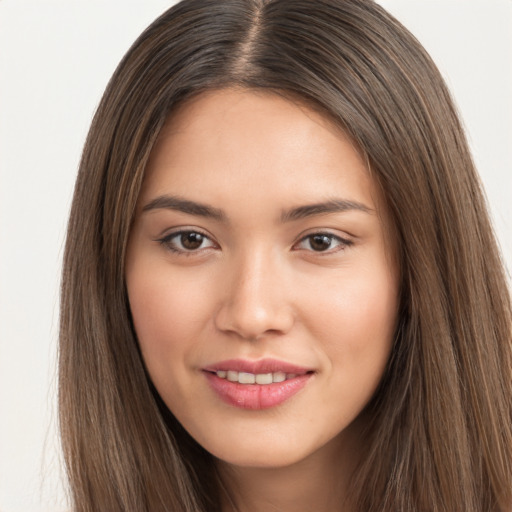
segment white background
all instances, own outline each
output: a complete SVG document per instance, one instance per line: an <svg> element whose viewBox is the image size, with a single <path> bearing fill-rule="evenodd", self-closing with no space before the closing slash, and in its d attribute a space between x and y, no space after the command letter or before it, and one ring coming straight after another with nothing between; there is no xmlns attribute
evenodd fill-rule
<svg viewBox="0 0 512 512"><path fill-rule="evenodd" d="M167 0L53 0L0 0L0 512L58 512L66 510L64 490L60 483L61 465L55 424L56 416L56 339L58 328L58 287L65 226L82 145L95 108L109 77L123 54L146 25L174 2ZM467 128L475 158L483 179L508 268L512 265L512 0L381 0L383 4L417 36L437 62L453 92Z"/></svg>

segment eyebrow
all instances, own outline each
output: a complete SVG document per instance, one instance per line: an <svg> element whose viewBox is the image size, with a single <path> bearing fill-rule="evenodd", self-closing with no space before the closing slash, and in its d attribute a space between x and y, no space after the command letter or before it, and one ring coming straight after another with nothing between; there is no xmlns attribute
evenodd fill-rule
<svg viewBox="0 0 512 512"><path fill-rule="evenodd" d="M332 199L327 201L299 207L283 212L281 216L281 222L285 223L313 216L332 213L337 213L355 210L367 213L373 212L374 210L359 202L345 199Z"/></svg>
<svg viewBox="0 0 512 512"><path fill-rule="evenodd" d="M283 223L291 222L305 218L324 214L345 212L354 210L366 213L370 213L375 210L359 202L345 199L332 199L322 202L300 206L289 210L283 211L279 219ZM182 198L178 196L163 195L155 198L145 205L142 210L143 212L161 209L167 209L179 211L191 215L209 218L219 221L227 221L227 215L220 209L198 202Z"/></svg>
<svg viewBox="0 0 512 512"><path fill-rule="evenodd" d="M189 200L176 196L163 195L154 199L144 206L142 211L144 212L159 209L167 209L179 211L187 214L214 219L220 221L226 221L226 214L221 210L201 203Z"/></svg>

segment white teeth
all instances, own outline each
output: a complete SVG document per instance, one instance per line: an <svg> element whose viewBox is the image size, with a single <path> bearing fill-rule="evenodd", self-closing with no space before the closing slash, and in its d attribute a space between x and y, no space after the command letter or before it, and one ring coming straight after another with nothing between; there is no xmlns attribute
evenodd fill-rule
<svg viewBox="0 0 512 512"><path fill-rule="evenodd" d="M235 382L242 384L257 384L264 385L274 383L279 383L289 379L295 378L298 374L287 374L283 372L279 372L260 374L254 374L246 372L239 372L231 370L226 371L220 370L215 373L220 378L227 379L228 381Z"/></svg>
<svg viewBox="0 0 512 512"><path fill-rule="evenodd" d="M283 372L277 372L273 374L273 382L282 382L286 380L286 374Z"/></svg>
<svg viewBox="0 0 512 512"><path fill-rule="evenodd" d="M243 372L239 372L238 377L238 382L242 384L254 384L256 381L256 377L254 374Z"/></svg>
<svg viewBox="0 0 512 512"><path fill-rule="evenodd" d="M273 382L273 378L272 373L267 373L269 374L257 374L255 377L255 382L258 384L270 384Z"/></svg>
<svg viewBox="0 0 512 512"><path fill-rule="evenodd" d="M232 382L238 382L238 375L239 375L237 371L227 371L227 379Z"/></svg>

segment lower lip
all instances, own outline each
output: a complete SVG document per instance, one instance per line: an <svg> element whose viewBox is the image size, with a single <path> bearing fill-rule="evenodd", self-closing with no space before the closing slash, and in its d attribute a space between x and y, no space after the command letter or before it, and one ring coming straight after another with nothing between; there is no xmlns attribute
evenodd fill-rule
<svg viewBox="0 0 512 512"><path fill-rule="evenodd" d="M257 410L265 409L275 407L285 402L303 388L313 374L309 373L292 378L279 383L274 383L265 385L251 384L242 384L218 377L216 374L209 372L204 372L210 385L223 401L233 406L244 409Z"/></svg>

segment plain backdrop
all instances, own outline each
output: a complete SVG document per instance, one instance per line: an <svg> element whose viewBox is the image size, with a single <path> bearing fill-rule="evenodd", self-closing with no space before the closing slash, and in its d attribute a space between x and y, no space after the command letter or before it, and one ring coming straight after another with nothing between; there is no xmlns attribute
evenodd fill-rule
<svg viewBox="0 0 512 512"><path fill-rule="evenodd" d="M66 510L56 423L56 347L60 269L65 227L81 150L93 113L108 80L119 60L143 28L174 2L161 0L0 0L0 512L60 512ZM451 89L461 112L489 200L497 231L509 270L512 265L512 0L381 0L383 4L415 34L437 62Z"/></svg>

